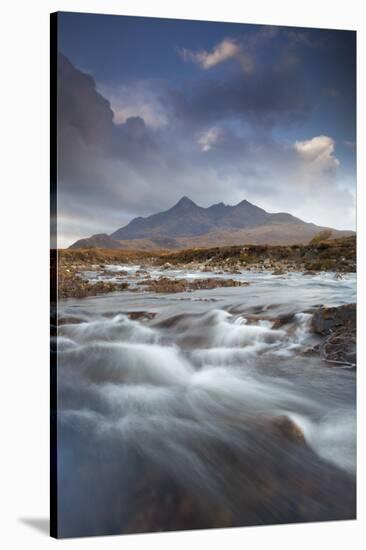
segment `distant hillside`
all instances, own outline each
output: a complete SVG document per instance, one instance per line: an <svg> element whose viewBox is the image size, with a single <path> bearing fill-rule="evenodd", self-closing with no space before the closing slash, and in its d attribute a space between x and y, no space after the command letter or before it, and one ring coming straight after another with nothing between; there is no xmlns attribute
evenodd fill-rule
<svg viewBox="0 0 366 550"><path fill-rule="evenodd" d="M87 238L81 239L72 244L69 248L73 249L74 248L98 248L113 249L117 249L121 248L121 244L106 234L97 234Z"/></svg>
<svg viewBox="0 0 366 550"><path fill-rule="evenodd" d="M197 247L224 246L246 244L266 244L275 245L306 244L317 234L326 228L305 222L287 213L269 213L245 200L233 206L226 205L222 203L215 204L207 208L200 207L187 197L183 197L171 209L146 217L134 218L129 224L117 230L109 236L105 234L101 234L77 241L70 248L116 248L141 250L164 249L170 250ZM355 234L351 231L340 231L330 228L332 232L332 239Z"/></svg>

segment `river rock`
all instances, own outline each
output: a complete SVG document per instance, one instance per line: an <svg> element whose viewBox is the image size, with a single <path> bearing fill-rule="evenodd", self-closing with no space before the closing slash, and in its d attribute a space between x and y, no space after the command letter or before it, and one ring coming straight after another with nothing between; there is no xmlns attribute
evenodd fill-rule
<svg viewBox="0 0 366 550"><path fill-rule="evenodd" d="M341 364L356 367L356 304L348 304L337 307L323 307L318 309L313 315L311 324L311 328L313 332L323 337L323 340L320 346L320 350L321 354L326 361L336 364Z"/></svg>
<svg viewBox="0 0 366 550"><path fill-rule="evenodd" d="M294 313L286 313L278 316L274 322L272 328L276 329L280 328L285 325L292 323L294 320Z"/></svg>
<svg viewBox="0 0 366 550"><path fill-rule="evenodd" d="M196 290L208 290L220 287L236 287L249 285L249 282L230 279L224 279L214 278L190 280L182 279L173 279L166 277L162 277L149 281L143 281L147 283L147 290L152 292L163 293L167 293L188 292Z"/></svg>
<svg viewBox="0 0 366 550"><path fill-rule="evenodd" d="M157 314L156 312L142 311L131 311L126 313L131 320L150 320L154 319Z"/></svg>
<svg viewBox="0 0 366 550"><path fill-rule="evenodd" d="M272 275L285 275L286 273L287 272L283 269L281 268L276 268L272 273Z"/></svg>
<svg viewBox="0 0 366 550"><path fill-rule="evenodd" d="M305 446L306 442L303 431L301 429L295 422L285 415L281 415L273 419L271 423L274 429L286 439L294 443Z"/></svg>
<svg viewBox="0 0 366 550"><path fill-rule="evenodd" d="M341 328L351 331L356 329L356 304L348 304L337 307L323 307L318 309L313 315L311 325L313 332L322 335L328 335L336 329Z"/></svg>

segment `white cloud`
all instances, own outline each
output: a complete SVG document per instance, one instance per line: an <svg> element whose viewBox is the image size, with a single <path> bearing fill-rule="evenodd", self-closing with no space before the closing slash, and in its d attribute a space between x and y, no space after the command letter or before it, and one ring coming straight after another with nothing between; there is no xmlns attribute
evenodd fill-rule
<svg viewBox="0 0 366 550"><path fill-rule="evenodd" d="M155 128L161 128L167 125L168 122L166 114L162 107L161 103L151 89L149 89L149 83L139 82L129 85L117 85L102 84L98 85L98 89L104 96L108 98L113 114L113 119L116 124L123 124L128 118L138 116L144 119L146 125Z"/></svg>
<svg viewBox="0 0 366 550"><path fill-rule="evenodd" d="M310 166L321 171L327 172L335 170L339 166L340 162L334 153L335 147L335 142L330 136L320 135L304 141L296 141L294 147L300 157Z"/></svg>
<svg viewBox="0 0 366 550"><path fill-rule="evenodd" d="M123 106L118 107L117 105L113 104L111 105L114 115L114 122L117 124L121 124L125 122L128 118L138 116L144 119L145 123L149 126L155 128L161 128L167 124L167 119L164 113L155 111L151 105L147 104L143 104Z"/></svg>
<svg viewBox="0 0 366 550"><path fill-rule="evenodd" d="M214 144L218 142L221 133L219 128L215 127L213 127L208 130L202 133L197 141L197 142L201 149L201 151L206 152L210 150Z"/></svg>
<svg viewBox="0 0 366 550"><path fill-rule="evenodd" d="M204 69L209 69L231 58L237 58L245 71L249 72L252 67L252 62L250 56L244 52L239 44L234 39L227 38L215 46L211 52L204 50L195 53L187 49L183 49L182 53L185 61L190 60L195 62L200 65Z"/></svg>

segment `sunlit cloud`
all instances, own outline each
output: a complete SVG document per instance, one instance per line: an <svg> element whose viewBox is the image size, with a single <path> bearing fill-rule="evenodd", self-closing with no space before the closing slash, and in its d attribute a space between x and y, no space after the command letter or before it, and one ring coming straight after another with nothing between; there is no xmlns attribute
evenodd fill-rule
<svg viewBox="0 0 366 550"><path fill-rule="evenodd" d="M196 52L186 49L181 50L184 61L192 61L196 63L204 69L209 69L221 63L230 59L235 58L239 61L244 71L248 72L252 71L253 63L251 56L243 50L242 46L237 41L227 38L218 44L210 51L203 50Z"/></svg>
<svg viewBox="0 0 366 550"><path fill-rule="evenodd" d="M322 135L320 136L316 136L308 140L302 141L296 141L295 146L294 144L295 149L299 155L306 163L323 171L331 171L335 169L340 165L340 160L334 155L335 147L335 142L331 137Z"/></svg>

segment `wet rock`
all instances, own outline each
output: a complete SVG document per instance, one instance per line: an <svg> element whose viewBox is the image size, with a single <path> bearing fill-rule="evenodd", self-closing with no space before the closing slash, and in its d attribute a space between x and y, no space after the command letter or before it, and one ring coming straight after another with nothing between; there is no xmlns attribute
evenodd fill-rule
<svg viewBox="0 0 366 550"><path fill-rule="evenodd" d="M328 335L336 329L341 327L345 330L354 330L356 326L356 304L348 304L337 307L323 307L318 309L313 315L311 323L311 327L314 332L321 335Z"/></svg>
<svg viewBox="0 0 366 550"><path fill-rule="evenodd" d="M147 280L143 282L146 284L146 289L151 292L164 293L168 293L183 292L188 290L188 282L182 279L182 280L171 279L167 277L161 277L161 278L149 281Z"/></svg>
<svg viewBox="0 0 366 550"><path fill-rule="evenodd" d="M320 349L320 345L315 345L317 346L310 346L306 347L301 350L300 354L304 356L309 356L314 355L319 353Z"/></svg>
<svg viewBox="0 0 366 550"><path fill-rule="evenodd" d="M286 439L290 441L299 445L305 445L306 442L303 431L301 429L295 422L285 415L281 415L281 416L274 418L271 423L273 428Z"/></svg>
<svg viewBox="0 0 366 550"><path fill-rule="evenodd" d="M340 329L327 338L322 347L322 356L329 362L342 364L354 367L356 366L356 336L355 332L351 333L347 331L343 333Z"/></svg>
<svg viewBox="0 0 366 550"><path fill-rule="evenodd" d="M286 314L283 314L278 316L274 322L273 326L272 328L276 329L280 328L285 325L292 323L294 319L294 313L290 313Z"/></svg>
<svg viewBox="0 0 366 550"><path fill-rule="evenodd" d="M81 298L106 293L125 290L129 287L128 283L120 283L99 281L95 283L90 283L89 281L82 278L73 270L65 271L67 270L59 269L58 286L58 296L60 299L65 298Z"/></svg>
<svg viewBox="0 0 366 550"><path fill-rule="evenodd" d="M58 324L58 326L74 324L79 324L83 322L83 319L75 317L69 317L65 316L67 317L62 317L58 318L57 326Z"/></svg>
<svg viewBox="0 0 366 550"><path fill-rule="evenodd" d="M128 317L132 320L150 320L154 319L157 314L156 312L138 311L127 312Z"/></svg>
<svg viewBox="0 0 366 550"><path fill-rule="evenodd" d="M312 331L323 338L320 348L320 353L324 360L330 363L352 366L356 366L356 304L349 304L337 307L322 307L315 311L312 318L311 325Z"/></svg>
<svg viewBox="0 0 366 550"><path fill-rule="evenodd" d="M161 278L149 281L145 281L146 285L148 291L160 293L167 293L188 292L196 290L207 290L222 287L240 287L249 285L249 283L244 281L239 281L231 279L223 279L215 278L191 280L181 279L171 279L167 277L161 277Z"/></svg>

